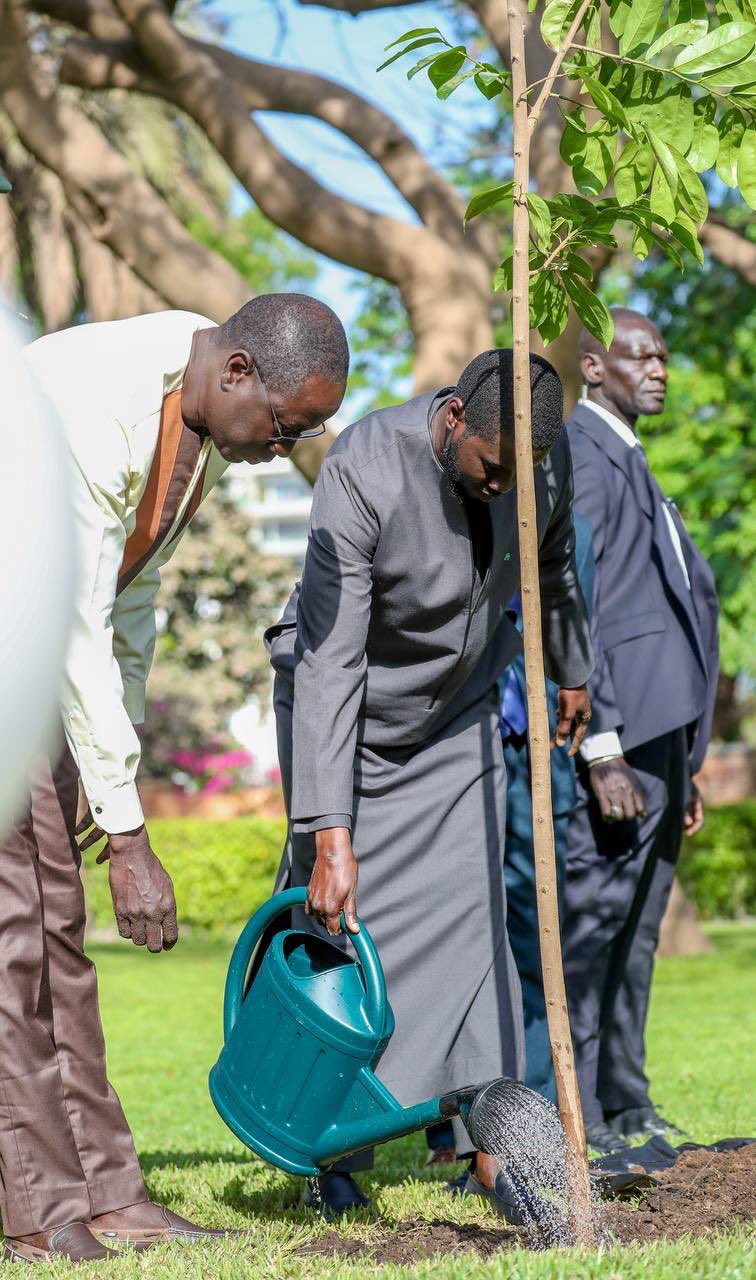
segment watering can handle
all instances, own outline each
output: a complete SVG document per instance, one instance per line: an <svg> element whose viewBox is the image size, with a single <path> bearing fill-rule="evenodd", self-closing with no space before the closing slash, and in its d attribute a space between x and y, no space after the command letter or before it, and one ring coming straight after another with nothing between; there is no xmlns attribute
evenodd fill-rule
<svg viewBox="0 0 756 1280"><path fill-rule="evenodd" d="M270 925L277 917L292 908L304 906L307 896L306 887L287 889L275 895L258 909L244 928L233 951L226 981L224 1003L224 1039L228 1039L241 1011L247 974L255 948ZM363 922L357 918L361 931L357 934L346 933L357 953L364 976L366 991L366 1015L369 1024L378 1034L382 1033L386 1020L387 1000L384 975L375 945ZM341 920L343 930L345 925L343 914Z"/></svg>

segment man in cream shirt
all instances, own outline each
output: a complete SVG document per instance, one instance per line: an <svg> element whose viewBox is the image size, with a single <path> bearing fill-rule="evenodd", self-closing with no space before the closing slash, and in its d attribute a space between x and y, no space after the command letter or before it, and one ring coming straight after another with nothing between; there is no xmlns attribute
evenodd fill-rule
<svg viewBox="0 0 756 1280"><path fill-rule="evenodd" d="M195 510L231 462L259 463L288 454L298 439L321 433L343 397L349 358L343 327L330 309L305 295L281 294L254 299L219 328L200 314L165 312L112 323L85 325L40 339L25 352L30 370L56 409L70 455L78 556L75 613L60 704L66 748L39 773L26 812L0 844L0 1026L0 1171L7 1258L36 1261L62 1255L73 1261L110 1256L103 1242L141 1242L212 1234L148 1200L128 1125L107 1078L94 969L83 953L84 910L79 851L106 835L111 891L120 935L155 952L172 947L178 938L172 882L150 846L136 783L140 746L133 726L144 719L145 687L155 640L154 601L161 565L172 555ZM79 778L89 803L89 814L76 826Z"/></svg>

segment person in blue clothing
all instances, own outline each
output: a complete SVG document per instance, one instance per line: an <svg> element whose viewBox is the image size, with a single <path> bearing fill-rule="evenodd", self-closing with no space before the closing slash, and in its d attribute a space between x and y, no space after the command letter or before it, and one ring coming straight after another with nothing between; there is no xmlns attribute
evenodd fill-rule
<svg viewBox="0 0 756 1280"><path fill-rule="evenodd" d="M504 870L507 899L507 930L521 983L525 1028L526 1064L525 1084L555 1103L556 1091L543 992L539 945L532 829L530 755L527 737L527 707L524 656L520 654L505 670L499 681L501 709L500 724L507 777L507 801ZM561 900L567 852L568 824L576 796L574 760L564 751L555 750L551 754L552 805L559 895ZM593 591L594 562L591 525L584 517L574 514L578 578L589 615ZM428 1130L429 1163L450 1163L455 1157L451 1128L443 1123ZM550 725L552 733L557 719L557 686L548 679L546 685ZM510 603L508 613L517 613L517 626L522 627L519 593Z"/></svg>

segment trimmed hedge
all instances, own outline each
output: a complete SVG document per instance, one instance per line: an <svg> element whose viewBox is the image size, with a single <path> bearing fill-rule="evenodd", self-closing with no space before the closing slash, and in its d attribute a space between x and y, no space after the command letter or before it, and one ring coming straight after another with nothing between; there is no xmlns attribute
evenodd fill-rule
<svg viewBox="0 0 756 1280"><path fill-rule="evenodd" d="M242 925L271 893L284 845L286 832L286 820L248 817L222 821L190 819L154 819L148 824L153 847L174 881L180 924L211 931ZM107 927L114 923L106 865L96 867L94 857L87 854L85 877L89 922L96 927Z"/></svg>
<svg viewBox="0 0 756 1280"><path fill-rule="evenodd" d="M682 887L695 903L702 918L732 919L756 914L756 801L717 808L707 807L704 828L697 836L684 840L678 872Z"/></svg>
<svg viewBox="0 0 756 1280"><path fill-rule="evenodd" d="M149 824L155 849L175 882L180 922L198 929L214 931L241 926L271 893L287 830L285 820L249 817L217 822L192 819L156 819ZM707 810L705 827L699 835L684 842L679 868L680 881L703 918L734 918L756 914L756 802ZM92 851L87 856L85 877L90 923L98 927L109 927L113 921L106 866L96 867Z"/></svg>

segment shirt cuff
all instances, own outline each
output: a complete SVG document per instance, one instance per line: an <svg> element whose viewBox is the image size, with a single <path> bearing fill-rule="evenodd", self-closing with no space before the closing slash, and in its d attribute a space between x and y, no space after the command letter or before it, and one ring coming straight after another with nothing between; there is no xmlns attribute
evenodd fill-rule
<svg viewBox="0 0 756 1280"><path fill-rule="evenodd" d="M612 730L586 736L579 750L582 758L587 764L604 757L621 757L623 752L619 736L616 731Z"/></svg>
<svg viewBox="0 0 756 1280"><path fill-rule="evenodd" d="M136 784L131 783L105 793L88 797L92 817L96 825L108 834L116 834L134 830L144 824L144 816Z"/></svg>
<svg viewBox="0 0 756 1280"><path fill-rule="evenodd" d="M312 833L320 830L339 827L346 828L351 831L352 823L352 814L327 814L319 817L292 821L292 830L294 834L303 834Z"/></svg>

